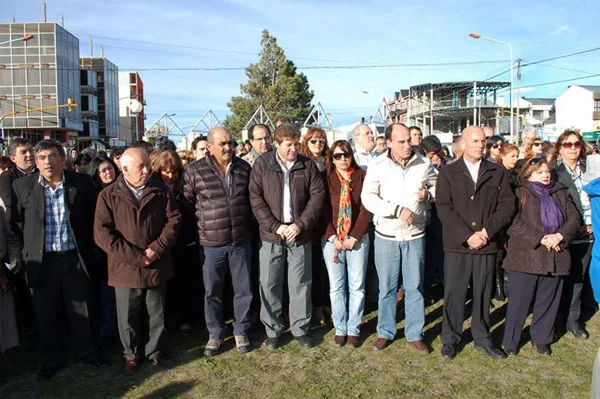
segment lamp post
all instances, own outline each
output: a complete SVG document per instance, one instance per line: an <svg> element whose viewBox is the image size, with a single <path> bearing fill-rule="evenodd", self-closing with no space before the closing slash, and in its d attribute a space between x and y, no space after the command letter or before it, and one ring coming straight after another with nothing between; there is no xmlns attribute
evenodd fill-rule
<svg viewBox="0 0 600 399"><path fill-rule="evenodd" d="M499 40L484 36L477 33L471 32L469 36L476 39L483 39L505 45L509 48L510 54L510 102L509 100L510 108L510 130L511 142L515 142L514 132L513 113L514 115L513 108L513 52L512 48L510 44L504 41Z"/></svg>
<svg viewBox="0 0 600 399"><path fill-rule="evenodd" d="M128 109L129 113L133 115L135 119L135 136L134 134L135 141L139 141L139 128L138 121L139 115L143 110L144 104L137 99L137 96L131 97L133 96L127 96L118 99L119 103L121 100L129 99L129 104Z"/></svg>
<svg viewBox="0 0 600 399"><path fill-rule="evenodd" d="M22 41L26 42L27 41L33 38L34 38L34 36L30 34L26 35L25 35L19 38L10 40L0 43L0 45L8 44L13 42Z"/></svg>

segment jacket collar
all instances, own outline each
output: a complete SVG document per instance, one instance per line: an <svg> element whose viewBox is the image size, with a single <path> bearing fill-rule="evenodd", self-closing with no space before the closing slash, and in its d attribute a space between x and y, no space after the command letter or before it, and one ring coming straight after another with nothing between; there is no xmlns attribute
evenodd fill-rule
<svg viewBox="0 0 600 399"><path fill-rule="evenodd" d="M283 173L283 172L276 158L276 150L274 150L266 153L261 156L265 158L266 165L271 169L276 172ZM302 155L298 154L294 165L290 168L289 172L296 170L305 168L304 161L309 160Z"/></svg>

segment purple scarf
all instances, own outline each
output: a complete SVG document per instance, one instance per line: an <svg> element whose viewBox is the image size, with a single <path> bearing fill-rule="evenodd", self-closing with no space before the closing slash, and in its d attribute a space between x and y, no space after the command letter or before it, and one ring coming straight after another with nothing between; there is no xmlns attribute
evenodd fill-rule
<svg viewBox="0 0 600 399"><path fill-rule="evenodd" d="M552 182L547 185L537 182L527 182L528 187L541 198L541 218L544 234L554 234L564 222L564 218L562 213L555 200L551 196L551 191L554 186L554 182Z"/></svg>

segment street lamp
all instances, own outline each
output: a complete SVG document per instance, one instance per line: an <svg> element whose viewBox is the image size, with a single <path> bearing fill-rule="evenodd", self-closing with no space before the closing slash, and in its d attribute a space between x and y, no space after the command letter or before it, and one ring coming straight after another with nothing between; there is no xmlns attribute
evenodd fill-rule
<svg viewBox="0 0 600 399"><path fill-rule="evenodd" d="M483 39L505 45L509 48L510 54L510 115L510 132L511 140L513 143L515 142L513 120L513 104L512 106L513 98L513 51L511 45L507 42L495 39L481 35L480 34L471 32L469 36L476 39Z"/></svg>
<svg viewBox="0 0 600 399"><path fill-rule="evenodd" d="M14 42L19 41L23 41L25 42L33 38L34 36L30 34L28 34L16 39L14 39L0 43L0 45L8 44Z"/></svg>

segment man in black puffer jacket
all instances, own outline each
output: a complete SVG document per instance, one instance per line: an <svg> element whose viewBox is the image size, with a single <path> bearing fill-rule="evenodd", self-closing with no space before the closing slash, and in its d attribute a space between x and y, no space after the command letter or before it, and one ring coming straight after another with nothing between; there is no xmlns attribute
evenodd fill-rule
<svg viewBox="0 0 600 399"><path fill-rule="evenodd" d="M217 354L223 342L225 331L225 323L223 317L223 288L227 267L231 273L234 293L234 334L238 351L245 353L249 351L251 347L248 335L250 324L250 307L252 300L252 292L250 279L251 261L251 248L250 244L252 215L250 205L248 187L251 167L248 163L233 155L234 142L231 134L223 128L214 128L209 131L207 148L210 153L203 158L190 164L184 171L184 194L189 206L194 207L198 230L199 242L204 252L203 276L205 288L205 315L209 338L204 353L208 357Z"/></svg>

